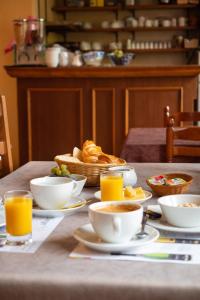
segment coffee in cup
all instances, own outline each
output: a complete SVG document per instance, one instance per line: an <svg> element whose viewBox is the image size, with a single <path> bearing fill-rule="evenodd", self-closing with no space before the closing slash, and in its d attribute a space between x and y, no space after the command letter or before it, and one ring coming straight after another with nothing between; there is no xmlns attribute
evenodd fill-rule
<svg viewBox="0 0 200 300"><path fill-rule="evenodd" d="M89 205L89 218L94 230L101 239L106 242L113 243L125 243L130 241L140 229L142 221L143 213L143 209L141 205L133 203L129 201L108 201L104 202L100 202Z"/></svg>
<svg viewBox="0 0 200 300"><path fill-rule="evenodd" d="M108 205L104 207L102 207L98 209L96 210L98 211L103 212L114 213L112 212L120 213L133 211L139 208L137 207L139 206L127 205L122 204L120 205Z"/></svg>

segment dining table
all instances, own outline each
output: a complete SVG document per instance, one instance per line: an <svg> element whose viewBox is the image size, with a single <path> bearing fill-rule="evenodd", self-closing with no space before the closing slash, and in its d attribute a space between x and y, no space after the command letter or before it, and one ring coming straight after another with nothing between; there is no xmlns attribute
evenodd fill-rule
<svg viewBox="0 0 200 300"><path fill-rule="evenodd" d="M0 252L0 299L37 300L102 300L106 299L113 300L185 300L195 300L200 298L200 266L197 264L186 264L151 262L147 261L113 260L101 260L77 258L77 259L68 256L78 244L77 240L73 236L74 230L80 226L89 223L88 212L88 204L78 212L70 216L66 215L35 253L16 253ZM129 165L135 168L138 180L136 185L142 187L146 190L151 191L146 182L147 177L158 174L169 173L176 173L180 172L189 174L193 176L193 181L190 187L189 193L194 194L200 194L200 164L196 163L130 163ZM51 168L57 164L52 161L31 161L20 167L10 174L0 180L0 195L3 196L6 191L17 189L30 189L30 180L34 178L49 175ZM85 187L80 196L92 202L97 201L94 196L95 191L99 189L98 187ZM154 196L143 204L145 206L156 203L158 197L153 194Z"/></svg>

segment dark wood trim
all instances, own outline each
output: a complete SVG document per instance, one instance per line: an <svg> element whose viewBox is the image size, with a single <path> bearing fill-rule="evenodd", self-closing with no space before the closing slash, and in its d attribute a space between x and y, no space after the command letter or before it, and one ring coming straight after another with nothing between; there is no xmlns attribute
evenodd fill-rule
<svg viewBox="0 0 200 300"><path fill-rule="evenodd" d="M159 77L164 77L162 78L171 77L193 77L197 76L200 72L200 66L196 65L170 66L155 66L151 67L139 66L133 66L125 67L121 66L117 67L76 67L54 68L49 68L44 66L40 67L26 66L14 66L5 66L5 70L11 77L22 78L122 78L136 78Z"/></svg>

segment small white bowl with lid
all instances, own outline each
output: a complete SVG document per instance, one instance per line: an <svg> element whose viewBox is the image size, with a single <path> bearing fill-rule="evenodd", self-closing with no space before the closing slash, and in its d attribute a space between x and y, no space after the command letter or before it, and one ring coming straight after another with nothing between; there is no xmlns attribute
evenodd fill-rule
<svg viewBox="0 0 200 300"><path fill-rule="evenodd" d="M124 187L125 186L132 186L136 185L137 181L137 176L134 168L129 166L114 166L116 167L111 167L107 170L112 171L122 172L123 174Z"/></svg>

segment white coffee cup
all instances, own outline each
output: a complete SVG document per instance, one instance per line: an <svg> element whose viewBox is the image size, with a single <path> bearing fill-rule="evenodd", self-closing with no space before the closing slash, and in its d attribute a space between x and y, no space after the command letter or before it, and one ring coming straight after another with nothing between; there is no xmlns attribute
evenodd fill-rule
<svg viewBox="0 0 200 300"><path fill-rule="evenodd" d="M87 180L87 177L83 175L77 174L70 174L70 178L76 181L77 186L75 191L73 192L73 196L79 196L82 191L85 184Z"/></svg>
<svg viewBox="0 0 200 300"><path fill-rule="evenodd" d="M61 51L59 47L50 47L52 48L47 48L45 52L45 62L48 67L57 67L59 63L59 57L60 51Z"/></svg>
<svg viewBox="0 0 200 300"><path fill-rule="evenodd" d="M83 51L87 51L91 50L91 43L86 41L81 41L80 45L80 49Z"/></svg>
<svg viewBox="0 0 200 300"><path fill-rule="evenodd" d="M110 167L109 170L110 171L115 171L119 172L123 174L123 178L124 186L134 186L137 182L137 176L134 168L127 166L118 166L114 167Z"/></svg>
<svg viewBox="0 0 200 300"><path fill-rule="evenodd" d="M64 207L69 201L71 196L75 195L78 189L78 185L75 180L65 177L54 177L47 176L39 178L35 178L30 181L30 188L35 200L36 204L40 207L44 209L60 209Z"/></svg>
<svg viewBox="0 0 200 300"><path fill-rule="evenodd" d="M90 22L86 22L83 24L83 28L86 29L91 29L92 28L92 24Z"/></svg>
<svg viewBox="0 0 200 300"><path fill-rule="evenodd" d="M109 201L105 202L100 202L89 205L89 218L94 230L100 238L106 242L113 243L125 243L131 240L140 229L143 216L143 209L141 205L133 203L129 201ZM118 208L118 212L114 211Z"/></svg>
<svg viewBox="0 0 200 300"><path fill-rule="evenodd" d="M163 19L161 23L163 27L169 27L173 24L171 24L171 20L169 19Z"/></svg>
<svg viewBox="0 0 200 300"><path fill-rule="evenodd" d="M102 50L102 43L100 42L93 42L92 45L92 49L96 51Z"/></svg>
<svg viewBox="0 0 200 300"><path fill-rule="evenodd" d="M153 25L153 20L149 19L146 19L145 23L145 27L152 27Z"/></svg>
<svg viewBox="0 0 200 300"><path fill-rule="evenodd" d="M101 27L106 29L109 28L110 24L109 26L109 21L104 21L101 23Z"/></svg>
<svg viewBox="0 0 200 300"><path fill-rule="evenodd" d="M67 51L61 51L59 55L59 65L62 67L64 67L68 65L69 63L69 55Z"/></svg>

